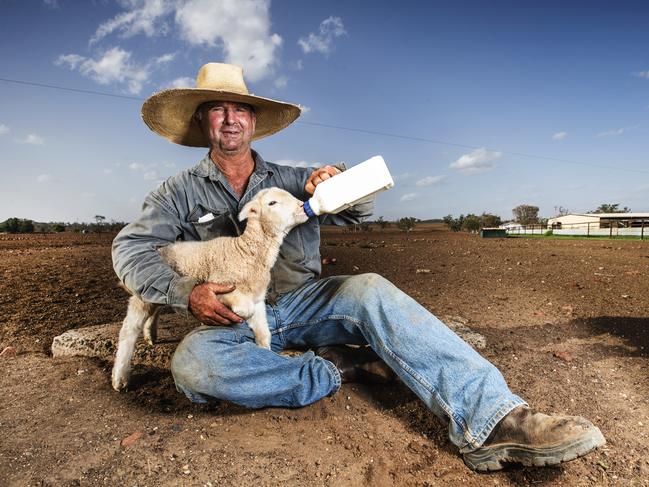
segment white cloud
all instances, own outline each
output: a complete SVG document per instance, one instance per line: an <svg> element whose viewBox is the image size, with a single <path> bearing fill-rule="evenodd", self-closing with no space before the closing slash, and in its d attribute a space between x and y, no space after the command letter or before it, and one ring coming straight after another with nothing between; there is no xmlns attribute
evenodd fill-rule
<svg viewBox="0 0 649 487"><path fill-rule="evenodd" d="M153 59L153 63L157 65L162 65L170 62L174 60L175 58L175 53L168 53Z"/></svg>
<svg viewBox="0 0 649 487"><path fill-rule="evenodd" d="M142 171L146 169L148 167L141 163L133 162L135 163L130 163L128 166L129 169L133 171Z"/></svg>
<svg viewBox="0 0 649 487"><path fill-rule="evenodd" d="M173 26L181 39L191 45L195 46L220 49L225 62L243 66L246 78L254 82L273 74L282 40L278 34L271 33L270 0L119 0L124 11L99 26L90 41L91 46L113 34L124 38L142 34L148 37L168 34ZM172 54L166 54L143 63L136 63L129 52L116 46L102 54L86 57L76 54L60 55L55 64L69 66L71 70L76 70L102 84L114 82L127 83L129 93L139 94L144 83L148 81L154 68L172 61L176 57Z"/></svg>
<svg viewBox="0 0 649 487"><path fill-rule="evenodd" d="M270 75L276 63L277 50L283 41L279 34L270 34L270 0L222 0L218 2L211 0L189 0L176 7L175 20L180 29L182 38L193 45L212 47L218 45L223 48L226 62L243 66L246 77L252 81L257 81Z"/></svg>
<svg viewBox="0 0 649 487"><path fill-rule="evenodd" d="M7 125L3 124L0 124L0 135L3 135L9 133L10 129Z"/></svg>
<svg viewBox="0 0 649 487"><path fill-rule="evenodd" d="M410 201L416 198L417 197L417 193L408 193L403 195L402 195L400 199L400 202L405 202Z"/></svg>
<svg viewBox="0 0 649 487"><path fill-rule="evenodd" d="M312 32L305 38L299 38L298 44L306 55L312 52L319 52L326 55L332 51L334 39L346 34L341 17L330 17L321 22L318 34Z"/></svg>
<svg viewBox="0 0 649 487"><path fill-rule="evenodd" d="M649 70L645 70L647 71L641 71L633 74L636 76L643 78L649 79Z"/></svg>
<svg viewBox="0 0 649 487"><path fill-rule="evenodd" d="M601 132L597 134L597 137L618 136L635 127L623 127L619 128L606 131Z"/></svg>
<svg viewBox="0 0 649 487"><path fill-rule="evenodd" d="M143 179L147 181L157 181L158 184L162 183L163 181L159 179L160 177L157 170L159 166L158 163L145 163L134 162L127 165L130 171L142 173ZM163 167L171 167L167 162Z"/></svg>
<svg viewBox="0 0 649 487"><path fill-rule="evenodd" d="M37 176L36 181L41 184L44 184L50 182L52 179L52 175L50 174L41 174Z"/></svg>
<svg viewBox="0 0 649 487"><path fill-rule="evenodd" d="M438 183L446 179L446 175L440 175L436 176L429 176L422 178L415 182L416 186L423 187L433 185Z"/></svg>
<svg viewBox="0 0 649 487"><path fill-rule="evenodd" d="M141 65L131 60L131 52L123 50L119 47L113 47L96 59L87 58L74 54L61 56L55 61L56 65L67 65L73 70L78 69L81 74L92 79L103 86L112 83L127 83L128 91L133 94L139 94L144 84L148 81L152 64L156 64L156 60L146 65Z"/></svg>
<svg viewBox="0 0 649 487"><path fill-rule="evenodd" d="M43 4L46 5L44 6L50 9L57 9L60 7L58 1L59 0L43 0Z"/></svg>
<svg viewBox="0 0 649 487"><path fill-rule="evenodd" d="M300 167L304 168L309 167L318 167L317 163L310 163L306 161L302 160L282 159L284 160L280 160L272 161L275 163L280 165L296 167Z"/></svg>
<svg viewBox="0 0 649 487"><path fill-rule="evenodd" d="M303 105L300 105L301 113L302 114L304 115L309 113L311 111L311 107Z"/></svg>
<svg viewBox="0 0 649 487"><path fill-rule="evenodd" d="M562 132L558 132L554 134L553 133L552 139L555 140L564 140L567 136L567 132L563 131Z"/></svg>
<svg viewBox="0 0 649 487"><path fill-rule="evenodd" d="M35 134L29 134L23 139L17 139L16 141L17 143L35 145L43 145L45 140L41 137Z"/></svg>
<svg viewBox="0 0 649 487"><path fill-rule="evenodd" d="M502 158L502 152L489 151L485 148L479 148L468 154L463 155L456 161L450 164L449 168L458 170L466 175L487 171L495 167L493 162Z"/></svg>
<svg viewBox="0 0 649 487"><path fill-rule="evenodd" d="M166 88L191 88L195 87L195 79L188 77L181 77L173 80L166 85Z"/></svg>
<svg viewBox="0 0 649 487"><path fill-rule="evenodd" d="M285 76L279 76L274 82L274 86L279 89L282 89L286 87L288 82L288 78Z"/></svg>
<svg viewBox="0 0 649 487"><path fill-rule="evenodd" d="M71 70L76 69L78 65L87 59L83 56L75 54L70 54L66 55L60 55L55 62L55 65L61 66L67 64Z"/></svg>
<svg viewBox="0 0 649 487"><path fill-rule="evenodd" d="M104 174L112 174L113 170L109 168L104 168L106 169L103 169Z"/></svg>
<svg viewBox="0 0 649 487"><path fill-rule="evenodd" d="M167 0L129 0L122 3L125 8L131 7L131 10L121 13L100 25L94 35L90 40L90 44L94 44L108 35L116 31L120 32L123 37L130 37L143 32L148 38L157 35L164 35L169 32L169 28L162 18L173 10L173 3Z"/></svg>

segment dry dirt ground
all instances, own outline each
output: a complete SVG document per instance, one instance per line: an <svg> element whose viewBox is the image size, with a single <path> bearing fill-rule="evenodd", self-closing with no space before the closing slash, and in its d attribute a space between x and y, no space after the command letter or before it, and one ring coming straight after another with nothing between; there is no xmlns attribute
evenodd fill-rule
<svg viewBox="0 0 649 487"><path fill-rule="evenodd" d="M500 368L513 390L540 410L585 415L603 429L608 446L584 458L552 469L513 468L494 474L475 474L467 469L448 440L443 423L432 416L407 389L398 384L389 387L345 385L338 394L305 408L250 411L220 401L203 407L191 404L176 391L168 370L138 365L130 392L119 394L110 389L110 364L89 358L52 359L48 351L53 337L68 329L116 321L124 316L125 296L111 270L110 235L0 235L0 348L16 346L18 355L0 359L0 485L460 485L647 485L649 481L649 242L608 240L482 239L475 235L448 233L436 227L420 225L408 238L395 230L349 233L328 229L323 237L322 255L338 261L324 267L326 274L382 273L438 316L457 315L469 319L469 326L488 337L484 355ZM130 447L120 444L132 434Z"/></svg>

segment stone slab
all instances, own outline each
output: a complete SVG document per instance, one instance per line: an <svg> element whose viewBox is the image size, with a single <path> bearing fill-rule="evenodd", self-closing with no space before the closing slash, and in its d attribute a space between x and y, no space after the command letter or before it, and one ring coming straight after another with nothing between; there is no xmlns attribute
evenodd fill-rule
<svg viewBox="0 0 649 487"><path fill-rule="evenodd" d="M469 320L459 316L445 316L442 321L452 330L475 349L482 349L486 348L486 338L481 334L471 329L468 325Z"/></svg>
<svg viewBox="0 0 649 487"><path fill-rule="evenodd" d="M122 323L117 322L69 330L54 338L51 349L53 357L81 356L93 357L112 362L115 354L119 333ZM183 337L200 323L192 318L185 318L175 314L160 315L158 326L158 339L154 347L150 346L142 339L138 340L133 358L133 363L150 365L164 368L168 368L175 348Z"/></svg>

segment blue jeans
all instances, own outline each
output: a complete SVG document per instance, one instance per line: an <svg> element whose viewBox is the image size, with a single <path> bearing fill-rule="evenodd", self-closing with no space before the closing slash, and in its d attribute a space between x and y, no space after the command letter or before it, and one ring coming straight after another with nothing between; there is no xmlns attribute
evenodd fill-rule
<svg viewBox="0 0 649 487"><path fill-rule="evenodd" d="M480 446L497 423L515 407L526 403L510 391L499 371L417 302L376 273L353 276L338 276L312 281L293 291L280 296L275 303L267 305L267 315L272 336L271 351L255 346L253 333L245 323L233 326L199 327L186 336L179 345L172 360L172 371L177 388L195 402L205 402L211 398L224 399L250 408L305 406L336 392L341 386L340 374L333 364L310 351L294 358L275 353L286 348L305 348L339 344L369 345L394 371L405 384L439 417L449 422L449 439L466 452Z"/></svg>

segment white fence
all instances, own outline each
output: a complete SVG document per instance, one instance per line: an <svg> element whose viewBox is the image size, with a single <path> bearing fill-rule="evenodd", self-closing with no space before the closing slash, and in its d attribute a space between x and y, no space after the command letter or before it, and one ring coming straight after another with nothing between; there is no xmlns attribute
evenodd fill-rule
<svg viewBox="0 0 649 487"><path fill-rule="evenodd" d="M506 230L508 235L542 235L551 230L553 235L577 236L601 236L613 238L615 237L630 236L640 237L642 239L649 238L649 220L640 220L632 222L632 226L624 226L620 223L607 221L603 223L607 226L603 228L601 222L584 222L569 224L565 224L560 227L550 228L540 225L524 225L508 227Z"/></svg>
<svg viewBox="0 0 649 487"><path fill-rule="evenodd" d="M549 231L547 227L540 225L521 225L519 226L511 226L505 228L508 235L531 235L535 234L538 235L542 235Z"/></svg>

